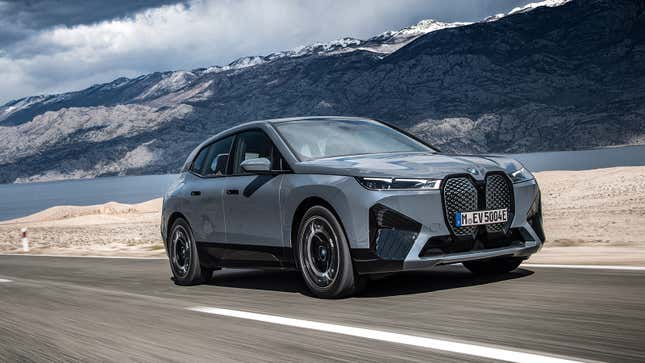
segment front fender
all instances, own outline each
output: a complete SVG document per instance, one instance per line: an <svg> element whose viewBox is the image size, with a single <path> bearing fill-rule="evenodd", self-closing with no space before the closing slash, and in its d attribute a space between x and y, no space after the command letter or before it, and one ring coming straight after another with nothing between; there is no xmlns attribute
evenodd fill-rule
<svg viewBox="0 0 645 363"><path fill-rule="evenodd" d="M293 225L294 214L301 203L307 199L313 197L322 199L332 207L338 216L345 230L351 248L365 248L369 246L369 219L367 211L371 203L364 198L367 192L353 177L329 175L293 174L287 174L282 184L281 197L281 202L283 213L283 238L286 247L292 247L291 239L292 231L299 227Z"/></svg>

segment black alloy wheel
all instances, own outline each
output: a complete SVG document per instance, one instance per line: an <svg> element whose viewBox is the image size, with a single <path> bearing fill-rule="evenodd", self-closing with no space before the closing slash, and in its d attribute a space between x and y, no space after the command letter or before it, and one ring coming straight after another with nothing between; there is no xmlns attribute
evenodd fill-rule
<svg viewBox="0 0 645 363"><path fill-rule="evenodd" d="M340 298L355 294L363 286L362 282L366 280L355 273L353 266L348 242L343 229L335 215L327 208L323 206L312 206L305 214L301 221L298 232L298 238L295 245L298 264L306 284L311 292L316 296L322 298Z"/></svg>

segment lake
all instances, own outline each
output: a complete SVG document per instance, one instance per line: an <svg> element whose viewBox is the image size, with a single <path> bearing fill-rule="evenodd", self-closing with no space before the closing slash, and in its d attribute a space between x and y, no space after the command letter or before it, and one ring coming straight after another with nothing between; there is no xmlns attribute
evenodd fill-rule
<svg viewBox="0 0 645 363"><path fill-rule="evenodd" d="M21 184L0 184L0 220L6 220L26 216L53 206L62 205L87 205L100 204L111 201L126 203L137 203L161 197L176 175L150 175L148 176L136 176L104 177L93 179L70 180Z"/></svg>
<svg viewBox="0 0 645 363"><path fill-rule="evenodd" d="M521 162L532 171L565 170L584 170L623 166L645 166L645 145L637 145L631 146L597 149L574 151L541 152L535 153L513 154L508 156L515 158Z"/></svg>
<svg viewBox="0 0 645 363"><path fill-rule="evenodd" d="M137 203L161 197L176 175L152 175L150 176L130 176L48 182L25 184L0 184L0 220L6 220L25 216L58 205L89 205L115 201L125 203ZM645 145L576 151L529 153L508 155L519 160L532 171L561 170L582 170L621 166L645 166Z"/></svg>

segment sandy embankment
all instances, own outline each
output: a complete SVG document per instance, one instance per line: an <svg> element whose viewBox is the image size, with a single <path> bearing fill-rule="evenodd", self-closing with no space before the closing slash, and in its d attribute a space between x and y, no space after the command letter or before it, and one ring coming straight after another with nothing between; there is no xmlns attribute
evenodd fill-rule
<svg viewBox="0 0 645 363"><path fill-rule="evenodd" d="M547 242L541 252L531 258L531 262L540 263L572 263L645 265L645 167L621 167L581 171L555 171L535 173L542 191L543 203L543 212Z"/></svg>
<svg viewBox="0 0 645 363"><path fill-rule="evenodd" d="M545 225L548 241L542 251L531 258L531 262L538 263L625 264L645 266L645 167L623 167L582 171L559 171L536 173L542 191ZM20 242L20 228L27 226L33 253L91 255L164 256L159 229L161 199L156 199L145 203L129 205L112 202L96 206L60 206L23 218L0 223L0 252L19 252Z"/></svg>
<svg viewBox="0 0 645 363"><path fill-rule="evenodd" d="M31 253L56 254L91 255L148 256L165 255L160 234L159 224L160 220L161 198L138 204L124 204L113 202L91 206L57 206L26 217L0 223L0 252L20 252L20 229L27 226L30 243Z"/></svg>

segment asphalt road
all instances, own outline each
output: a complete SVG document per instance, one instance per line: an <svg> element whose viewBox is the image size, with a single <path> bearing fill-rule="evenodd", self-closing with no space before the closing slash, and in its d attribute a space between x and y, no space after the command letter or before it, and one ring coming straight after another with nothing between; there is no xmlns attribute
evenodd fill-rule
<svg viewBox="0 0 645 363"><path fill-rule="evenodd" d="M175 286L169 277L168 261L163 260L0 256L0 362L27 361L294 361L421 361L490 361L478 354L490 348L577 360L623 361L645 361L645 271L527 267L496 278L476 278L459 265L430 272L407 273L372 282L361 296L336 301L320 300L309 296L297 273L242 270L217 271L213 284L192 287ZM193 307L207 307L333 324L344 332L348 326L369 331L387 332L381 340L339 332L315 330L315 322L299 326L193 311ZM464 353L452 349L451 342L470 344ZM417 340L439 344L439 349L413 345ZM405 333L404 341L387 340Z"/></svg>

